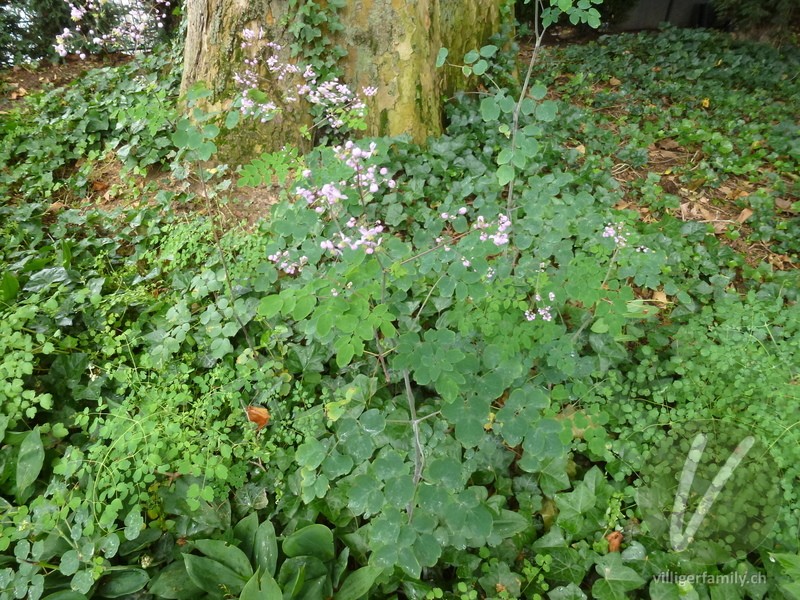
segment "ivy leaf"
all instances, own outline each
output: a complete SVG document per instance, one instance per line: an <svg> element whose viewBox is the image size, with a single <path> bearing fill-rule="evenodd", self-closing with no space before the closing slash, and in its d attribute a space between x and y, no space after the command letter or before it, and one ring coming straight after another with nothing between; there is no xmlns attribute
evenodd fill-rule
<svg viewBox="0 0 800 600"><path fill-rule="evenodd" d="M599 600L623 600L627 598L626 592L642 587L646 584L645 580L632 569L623 565L622 558L619 553L610 553L598 559L596 569L601 578L592 587L593 597Z"/></svg>
<svg viewBox="0 0 800 600"><path fill-rule="evenodd" d="M480 56L478 52L474 50L470 50L464 57L464 60L465 64L471 64L478 60Z"/></svg>
<svg viewBox="0 0 800 600"><path fill-rule="evenodd" d="M586 595L575 583L571 583L566 586L561 586L554 588L548 592L548 600L588 600Z"/></svg>
<svg viewBox="0 0 800 600"><path fill-rule="evenodd" d="M439 51L437 57L436 64L436 68L440 68L444 65L446 60L449 53L449 49L442 47Z"/></svg>
<svg viewBox="0 0 800 600"><path fill-rule="evenodd" d="M565 547L558 547L547 550L547 554L552 557L549 576L556 581L580 584L583 580L586 574L586 569L584 566L579 552L573 548Z"/></svg>

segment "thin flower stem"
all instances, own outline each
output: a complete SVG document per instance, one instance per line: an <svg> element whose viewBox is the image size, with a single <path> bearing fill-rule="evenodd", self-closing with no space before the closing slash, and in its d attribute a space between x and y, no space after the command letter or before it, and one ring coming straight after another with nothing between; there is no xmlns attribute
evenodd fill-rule
<svg viewBox="0 0 800 600"><path fill-rule="evenodd" d="M415 403L408 370L404 369L403 374L411 419L410 423L412 427L415 458L415 467L413 481L415 488L415 494L421 480L424 467L424 457L420 437L419 420L417 419ZM409 517L409 524L412 520L415 506L413 497L407 506L407 510Z"/></svg>

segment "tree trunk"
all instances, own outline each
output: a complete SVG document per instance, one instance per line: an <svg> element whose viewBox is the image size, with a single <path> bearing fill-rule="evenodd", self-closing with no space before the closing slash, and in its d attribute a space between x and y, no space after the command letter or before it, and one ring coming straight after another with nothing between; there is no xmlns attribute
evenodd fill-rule
<svg viewBox="0 0 800 600"><path fill-rule="evenodd" d="M456 61L468 51L485 45L489 37L499 29L501 0L350 0L338 15L344 27L336 39L349 53L338 62L345 74L344 80L354 91L369 86L378 87L378 92L369 103L367 136L410 134L416 142L423 142L428 136L441 134L442 99L465 87L468 82L457 69L434 67L440 47L447 47ZM198 81L204 81L212 94L204 106L205 110L227 110L237 90L233 77L237 70L244 71L245 51L241 47L243 29L264 30L264 40L279 43L285 50L294 41L286 25L296 16L296 9L289 8L290 0L187 0L187 25L182 92ZM227 141L224 158L233 163L245 162L263 152L275 151L286 145L300 145L298 129L311 121L305 111L286 112L265 125L248 122L241 124Z"/></svg>

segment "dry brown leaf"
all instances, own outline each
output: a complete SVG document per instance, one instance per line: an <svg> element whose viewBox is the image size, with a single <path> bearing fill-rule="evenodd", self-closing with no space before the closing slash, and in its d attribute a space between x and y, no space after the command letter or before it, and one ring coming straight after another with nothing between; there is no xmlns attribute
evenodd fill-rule
<svg viewBox="0 0 800 600"><path fill-rule="evenodd" d="M96 191L99 192L107 190L110 186L108 184L100 181L95 181L91 182L91 187L92 191Z"/></svg>
<svg viewBox="0 0 800 600"><path fill-rule="evenodd" d="M617 86L621 85L622 82L618 79L615 77L611 77L609 81L610 85L613 86Z"/></svg>
<svg viewBox="0 0 800 600"><path fill-rule="evenodd" d="M56 202L52 203L47 209L46 212L49 213L56 213L67 207L67 205L61 202Z"/></svg>
<svg viewBox="0 0 800 600"><path fill-rule="evenodd" d="M744 208L735 220L739 223L744 223L749 217L753 215L753 211L752 210L748 208Z"/></svg>
<svg viewBox="0 0 800 600"><path fill-rule="evenodd" d="M665 307L669 302L666 294L662 291L654 291L652 299L661 307Z"/></svg>
<svg viewBox="0 0 800 600"><path fill-rule="evenodd" d="M586 152L585 146L583 144L579 144L575 149L581 154L584 155Z"/></svg>
<svg viewBox="0 0 800 600"><path fill-rule="evenodd" d="M674 140L669 138L664 138L666 139L659 140L656 144L659 148L667 150L673 150L679 148L680 144Z"/></svg>
<svg viewBox="0 0 800 600"><path fill-rule="evenodd" d="M256 423L258 426L256 431L259 431L268 424L270 418L270 414L266 408L252 406L248 406L245 410L249 421Z"/></svg>
<svg viewBox="0 0 800 600"><path fill-rule="evenodd" d="M677 159L678 154L674 152L666 150L660 150L654 153L654 157L657 161L661 162L665 162Z"/></svg>
<svg viewBox="0 0 800 600"><path fill-rule="evenodd" d="M796 212L792 208L793 203L790 201L783 198L777 198L775 202L776 206L782 210L790 212Z"/></svg>
<svg viewBox="0 0 800 600"><path fill-rule="evenodd" d="M623 535L620 531L616 531L607 535L606 538L609 544L609 553L614 552L619 552L621 544L623 540Z"/></svg>

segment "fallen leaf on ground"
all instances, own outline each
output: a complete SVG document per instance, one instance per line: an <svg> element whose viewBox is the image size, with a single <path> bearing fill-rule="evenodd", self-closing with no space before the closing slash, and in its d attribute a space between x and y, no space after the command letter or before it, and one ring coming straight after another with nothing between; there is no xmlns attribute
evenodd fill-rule
<svg viewBox="0 0 800 600"><path fill-rule="evenodd" d="M618 79L615 77L611 77L609 81L610 85L614 86L618 86L621 85L622 82Z"/></svg>
<svg viewBox="0 0 800 600"><path fill-rule="evenodd" d="M752 210L748 208L744 208L735 220L739 223L744 223L749 217L753 215L753 211Z"/></svg>

